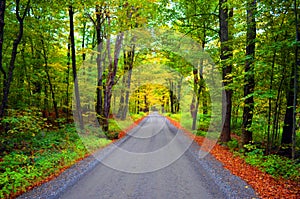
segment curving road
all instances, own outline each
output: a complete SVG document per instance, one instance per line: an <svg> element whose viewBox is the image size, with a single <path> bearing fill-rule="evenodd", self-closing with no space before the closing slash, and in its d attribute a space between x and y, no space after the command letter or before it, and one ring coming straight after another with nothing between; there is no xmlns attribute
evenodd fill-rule
<svg viewBox="0 0 300 199"><path fill-rule="evenodd" d="M223 168L221 164L209 155L204 158L198 158L198 147L178 129L170 124L167 119L155 113L147 117L135 128L131 131L127 137L120 142L110 146L110 151L105 154L101 153L96 156L99 161L92 169L69 186L54 195L45 194L41 191L35 191L35 194L24 195L24 198L36 198L32 196L42 198L83 199L173 199L179 199L186 198L190 199L229 198L257 198L252 188L239 178L233 175Z"/></svg>

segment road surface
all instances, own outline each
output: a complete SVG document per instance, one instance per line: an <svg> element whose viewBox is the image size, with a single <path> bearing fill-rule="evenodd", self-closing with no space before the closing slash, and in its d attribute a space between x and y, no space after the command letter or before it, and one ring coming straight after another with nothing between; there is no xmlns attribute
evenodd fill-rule
<svg viewBox="0 0 300 199"><path fill-rule="evenodd" d="M177 199L186 198L190 199L229 198L234 198L230 193L226 193L225 189L222 190L215 180L199 162L189 149L192 143L183 137L182 133L169 123L166 118L154 113L149 116L137 127L128 135L131 136L91 171L63 193L60 197L62 199L81 199L85 198L94 199L138 199ZM240 193L245 192L240 189ZM249 195L250 198L254 197ZM239 197L237 193L236 197Z"/></svg>
<svg viewBox="0 0 300 199"><path fill-rule="evenodd" d="M227 170L223 168L222 164L215 159L209 154L199 159L199 146L174 126L164 117L154 112L148 116L136 127L130 131L126 137L96 153L94 157L91 156L76 164L64 172L57 178L38 187L20 196L20 199L99 199L210 199L235 198L239 199L250 198L258 198L254 190L245 182L238 177L233 175Z"/></svg>

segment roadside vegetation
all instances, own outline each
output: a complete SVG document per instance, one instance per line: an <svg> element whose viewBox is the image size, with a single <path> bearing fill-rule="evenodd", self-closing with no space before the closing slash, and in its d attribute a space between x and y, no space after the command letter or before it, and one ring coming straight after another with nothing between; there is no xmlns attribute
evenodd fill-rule
<svg viewBox="0 0 300 199"><path fill-rule="evenodd" d="M63 171L83 158L104 147L112 142L112 140L117 139L121 130L119 123L115 119L110 119L110 131L105 133L99 128L91 126L87 126L83 132L79 133L74 124L68 123L64 120L57 120L52 123L42 116L38 111L34 110L15 111L11 110L13 116L8 116L3 119L1 125L4 127L9 125L10 129L7 133L0 136L1 140L0 161L0 198L12 198L24 192L53 178L58 175ZM132 114L132 120L134 121L141 118L146 114ZM127 128L132 125L132 121L123 122L122 126Z"/></svg>
<svg viewBox="0 0 300 199"><path fill-rule="evenodd" d="M266 154L264 146L261 144L261 140L256 140L244 146L241 145L241 139L239 134L233 134L233 138L227 143L223 143L219 142L222 146L226 148L232 152L232 156L238 156L244 159L248 164L256 167L263 172L267 173L273 176L274 178L279 179L283 178L283 179L296 181L300 182L300 161L291 159L277 154ZM209 116L203 117L203 115L199 115L198 128L197 130L191 131L194 135L201 137L205 137L207 130L209 126ZM167 113L165 115L178 122L179 122L182 127L189 129L192 123L192 119L188 117L183 117L179 114L173 114ZM254 132L257 138L264 137L258 132ZM200 118L206 118L205 120L201 120ZM298 143L297 147L299 148L300 146Z"/></svg>

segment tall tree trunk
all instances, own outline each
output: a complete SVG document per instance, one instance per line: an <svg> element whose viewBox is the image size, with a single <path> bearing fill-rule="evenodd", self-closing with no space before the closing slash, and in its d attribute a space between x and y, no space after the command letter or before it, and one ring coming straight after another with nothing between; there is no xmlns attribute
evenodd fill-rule
<svg viewBox="0 0 300 199"><path fill-rule="evenodd" d="M109 117L111 104L112 90L113 87L115 83L115 79L117 71L119 58L120 53L123 40L124 33L119 33L116 38L114 53L113 52L114 56L112 58L111 49L111 40L110 36L108 36L107 41L107 53L109 64L108 73L106 81L104 96L104 114L103 129L106 133L107 132L109 128ZM108 18L108 24L110 27L110 21Z"/></svg>
<svg viewBox="0 0 300 199"><path fill-rule="evenodd" d="M68 122L69 119L69 91L70 83L69 79L70 75L70 66L71 56L71 52L70 52L71 50L70 37L68 39L68 44L67 61L67 69L66 84L67 84L66 91L66 116Z"/></svg>
<svg viewBox="0 0 300 199"><path fill-rule="evenodd" d="M6 73L4 69L2 64L3 62L3 51L4 35L5 18L6 1L7 0L0 0L0 70L4 77L3 80L4 80L3 85L4 86L6 79L7 74Z"/></svg>
<svg viewBox="0 0 300 199"><path fill-rule="evenodd" d="M82 59L84 62L86 58L85 47L85 39L86 35L85 37L86 33L86 23L84 20L83 25L83 29L82 44L82 51L83 51L82 55Z"/></svg>
<svg viewBox="0 0 300 199"><path fill-rule="evenodd" d="M252 132L249 128L251 127L252 123L253 114L254 106L254 100L253 96L255 84L254 75L255 50L256 28L255 14L256 12L256 0L249 0L247 3L247 36L246 57L247 57L245 65L245 81L244 92L245 102L243 114L242 137L242 141L243 145L248 144L251 140L252 142Z"/></svg>
<svg viewBox="0 0 300 199"><path fill-rule="evenodd" d="M45 47L45 45L43 39L41 41L43 49L43 55L45 67L45 71L47 76L48 83L50 88L51 95L53 106L55 113L55 119L59 118L58 110L57 105L56 98L55 100L55 95L54 91L53 86L49 72L48 60L47 53Z"/></svg>
<svg viewBox="0 0 300 199"><path fill-rule="evenodd" d="M129 98L131 83L132 70L134 61L135 52L135 48L134 44L128 52L124 52L124 74L122 78L122 83L124 86L121 91L120 100L120 104L117 117L120 118L125 121L127 113L129 104Z"/></svg>
<svg viewBox="0 0 300 199"><path fill-rule="evenodd" d="M229 17L229 13L227 4L227 0L220 0L219 3L219 15L220 33L221 49L221 53L220 57L222 66L222 73L223 83L225 88L225 92L223 94L223 98L222 115L224 123L220 137L220 141L223 142L227 142L231 139L230 135L231 131L231 120L232 98L232 91L228 86L232 81L232 79L230 75L232 70L232 66L228 62L229 60L232 56L232 51L230 47L228 42L229 40L229 27L228 23Z"/></svg>
<svg viewBox="0 0 300 199"><path fill-rule="evenodd" d="M80 129L82 130L84 129L84 125L82 116L80 98L79 89L77 76L76 61L75 43L74 30L74 21L73 16L74 14L72 5L70 5L69 8L70 27L70 35L71 51L72 65L73 77L75 93L76 112L77 114L76 116L78 120Z"/></svg>
<svg viewBox="0 0 300 199"><path fill-rule="evenodd" d="M170 86L169 91L170 99L170 103L171 113L174 114L174 90L173 92L174 89L173 88L174 86L172 81L170 79Z"/></svg>
<svg viewBox="0 0 300 199"><path fill-rule="evenodd" d="M19 23L19 31L17 36L13 43L13 47L10 61L9 66L7 77L5 81L3 92L3 97L0 109L0 118L2 118L5 114L6 108L7 108L9 92L10 92L10 88L13 77L13 72L15 68L15 62L17 54L18 47L20 43L23 36L24 22L24 20L29 9L30 1L30 0L27 2L25 10L22 16L20 14L20 0L16 0L16 17ZM4 18L4 13L3 16Z"/></svg>
<svg viewBox="0 0 300 199"><path fill-rule="evenodd" d="M269 97L268 102L268 119L267 136L267 145L266 149L268 155L269 154L271 150L271 145L272 147L274 139L271 139L270 131L271 127L271 123L272 109L272 97ZM270 85L269 89L270 93L272 92L273 88L274 72L276 57L276 50L275 48L273 55L272 61L271 74ZM275 43L276 41L278 39L275 39ZM274 129L274 126L273 127Z"/></svg>
<svg viewBox="0 0 300 199"><path fill-rule="evenodd" d="M130 68L129 68L127 77L126 82L125 100L124 108L123 110L121 119L124 120L126 119L126 115L128 110L129 104L129 98L131 83L132 70L133 66L133 59L132 62L130 64ZM134 51L132 56L134 57Z"/></svg>
<svg viewBox="0 0 300 199"><path fill-rule="evenodd" d="M297 2L298 1L294 0L294 9L295 19L296 37L296 43L297 41L295 48L295 55L294 74L294 89L293 108L293 117L292 144L292 158L295 159L296 145L296 132L297 128L296 119L297 114L296 110L297 106L297 101L298 83L298 67L300 64L300 59L298 54L299 52L300 33L298 21L298 9Z"/></svg>
<svg viewBox="0 0 300 199"><path fill-rule="evenodd" d="M181 76L177 86L177 97L176 110L175 110L177 114L180 110L181 96L182 85L183 77L184 76Z"/></svg>
<svg viewBox="0 0 300 199"><path fill-rule="evenodd" d="M103 81L103 75L102 56L103 42L102 25L104 22L104 15L101 14L101 6L97 5L96 8L96 20L95 24L96 28L96 32L97 50L98 54L97 55L97 70L98 74L97 91L96 111L99 123L102 125L104 116L103 101L103 93L104 91L103 86L104 88Z"/></svg>
<svg viewBox="0 0 300 199"><path fill-rule="evenodd" d="M125 90L126 78L125 73L122 77L122 85L123 87L121 89L120 96L119 107L118 112L116 117L119 118L121 118L123 114L125 102Z"/></svg>
<svg viewBox="0 0 300 199"><path fill-rule="evenodd" d="M292 78L294 75L294 70L292 70L291 75L291 76L288 88L288 93L286 97L287 102L287 106L284 121L283 131L282 135L281 144L292 144L293 123L293 108L294 90L294 78Z"/></svg>

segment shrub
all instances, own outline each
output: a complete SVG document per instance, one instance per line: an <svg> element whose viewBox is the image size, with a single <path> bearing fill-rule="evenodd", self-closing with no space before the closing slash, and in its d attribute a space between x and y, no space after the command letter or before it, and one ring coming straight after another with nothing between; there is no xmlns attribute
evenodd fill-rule
<svg viewBox="0 0 300 199"><path fill-rule="evenodd" d="M231 151L235 150L235 149L239 148L239 146L238 139L237 141L234 137L231 141L227 142L227 145Z"/></svg>

